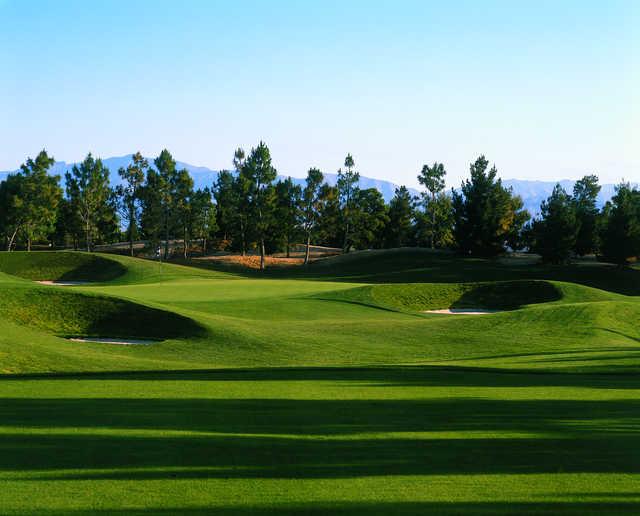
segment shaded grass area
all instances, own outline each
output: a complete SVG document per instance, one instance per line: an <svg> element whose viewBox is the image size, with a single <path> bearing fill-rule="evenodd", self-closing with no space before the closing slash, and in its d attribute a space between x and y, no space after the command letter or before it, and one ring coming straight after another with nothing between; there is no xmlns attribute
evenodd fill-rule
<svg viewBox="0 0 640 516"><path fill-rule="evenodd" d="M421 283L375 285L360 287L319 296L324 299L356 303L390 309L416 312L444 308L478 308L507 310L516 309L528 304L542 303L560 300L562 296L561 290L551 283L543 281L522 281L485 283L425 284Z"/></svg>
<svg viewBox="0 0 640 516"><path fill-rule="evenodd" d="M389 250L361 251L345 255L318 260L306 268L300 267L287 270L267 270L266 275L270 277L295 277L318 280L369 283L460 283L519 280L552 280L575 283L622 294L634 296L640 295L640 272L638 268L626 267L622 268L614 265L589 261L579 261L573 264L558 266L541 265L528 257L485 259L464 257L451 252L417 248L401 248ZM256 277L257 273L245 272L246 277Z"/></svg>
<svg viewBox="0 0 640 516"><path fill-rule="evenodd" d="M112 280L124 274L127 270L121 263L96 254L75 252L0 252L0 271L25 279L36 280L63 281L81 281L100 282Z"/></svg>
<svg viewBox="0 0 640 516"><path fill-rule="evenodd" d="M381 515L397 510L402 514L439 513L512 514L513 508L547 515L558 509L572 514L633 512L638 506L640 384L637 376L542 374L520 374L421 367L391 367L385 368L248 370L86 375L64 378L6 378L0 381L0 503L3 514L40 506L44 513L112 513L261 514L333 511L353 515L362 510ZM41 492L36 502L28 495ZM81 489L90 480L91 489Z"/></svg>
<svg viewBox="0 0 640 516"><path fill-rule="evenodd" d="M193 320L172 312L157 309L121 299L47 287L35 287L20 285L4 285L0 292L0 309L5 319L37 329L63 336L84 336L133 337L159 339L196 337L205 335L205 329Z"/></svg>

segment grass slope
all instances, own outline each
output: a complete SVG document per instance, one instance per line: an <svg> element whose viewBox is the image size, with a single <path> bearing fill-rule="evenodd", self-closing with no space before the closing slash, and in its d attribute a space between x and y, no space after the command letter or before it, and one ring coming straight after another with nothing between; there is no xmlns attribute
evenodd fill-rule
<svg viewBox="0 0 640 516"><path fill-rule="evenodd" d="M0 380L0 513L5 514L411 514L636 514L640 509L639 433L640 373L640 271L589 264L557 268L461 258L421 250L359 253L320 262L306 270L243 275L102 255L124 269L118 276L86 287L41 287L18 277L31 267L0 261L0 371L6 374ZM151 346L130 347L73 343L54 336L70 324L87 330L104 316L103 327L162 332L178 329L176 338ZM478 306L508 310L483 317L420 314L422 310L452 306ZM40 266L54 271L61 253L44 253Z"/></svg>

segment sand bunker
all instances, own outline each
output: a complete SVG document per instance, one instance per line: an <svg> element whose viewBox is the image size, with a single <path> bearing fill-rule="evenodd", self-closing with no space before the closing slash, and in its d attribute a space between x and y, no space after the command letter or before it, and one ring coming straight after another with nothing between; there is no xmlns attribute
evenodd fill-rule
<svg viewBox="0 0 640 516"><path fill-rule="evenodd" d="M149 345L161 342L156 340L131 339L119 338L94 338L88 337L86 338L69 338L69 340L76 342L82 342L101 343L105 344L126 345Z"/></svg>
<svg viewBox="0 0 640 516"><path fill-rule="evenodd" d="M43 280L41 281L37 281L37 283L44 285L67 286L75 286L86 285L90 283L91 282L83 281L57 281Z"/></svg>
<svg viewBox="0 0 640 516"><path fill-rule="evenodd" d="M492 314L500 312L499 310L492 310L473 308L469 308L465 309L444 309L423 311L423 313L439 314L452 315L483 315Z"/></svg>

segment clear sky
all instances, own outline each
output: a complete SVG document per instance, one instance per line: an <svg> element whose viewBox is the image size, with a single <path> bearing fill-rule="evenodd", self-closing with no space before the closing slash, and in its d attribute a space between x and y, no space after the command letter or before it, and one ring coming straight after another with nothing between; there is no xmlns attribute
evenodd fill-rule
<svg viewBox="0 0 640 516"><path fill-rule="evenodd" d="M230 167L234 148L267 141L279 172L302 177L311 165L333 173L351 151L361 174L413 186L422 163L444 162L452 186L468 173L468 163L483 153L496 164L502 177L553 180L597 172L603 182L640 179L640 0L548 1L374 1L325 0L201 1L56 1L0 0L0 170L12 169L44 147L58 160L76 161L89 151L106 158L139 150L153 156L166 146L180 160L217 169Z"/></svg>

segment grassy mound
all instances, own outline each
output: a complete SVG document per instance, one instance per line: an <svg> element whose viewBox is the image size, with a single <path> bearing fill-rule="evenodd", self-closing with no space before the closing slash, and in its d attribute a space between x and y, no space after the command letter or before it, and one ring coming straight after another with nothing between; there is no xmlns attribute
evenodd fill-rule
<svg viewBox="0 0 640 516"><path fill-rule="evenodd" d="M393 310L417 312L422 311L449 308L473 308L507 310L517 309L525 305L557 301L562 298L562 291L552 283L544 281L529 281L524 280L492 283L428 284L389 284L366 286L330 294L331 299Z"/></svg>
<svg viewBox="0 0 640 516"><path fill-rule="evenodd" d="M295 274L310 279L367 283L471 283L497 281L532 280L550 280L575 283L600 289L632 296L640 296L640 270L629 267L623 268L587 260L579 260L569 265L553 266L540 264L534 256L520 255L489 259L465 257L452 252L419 248L399 248L397 249L360 251L319 260L308 267L285 273L291 275ZM276 275L284 273L272 272Z"/></svg>
<svg viewBox="0 0 640 516"><path fill-rule="evenodd" d="M149 307L126 300L104 296L94 295L48 287L37 288L17 286L4 287L0 292L0 310L4 319L34 328L63 336L121 337L158 339L196 337L204 332L203 328L193 320L175 313Z"/></svg>
<svg viewBox="0 0 640 516"><path fill-rule="evenodd" d="M0 271L8 274L26 279L35 280L64 281L92 281L99 282L112 280L126 273L126 268L119 262L96 254L73 252L0 252Z"/></svg>

